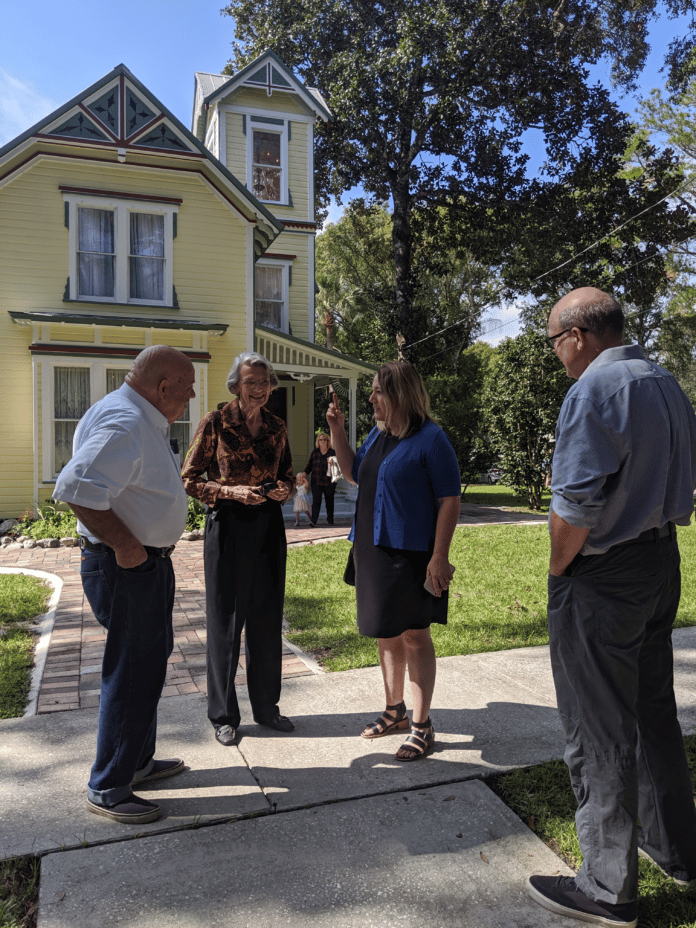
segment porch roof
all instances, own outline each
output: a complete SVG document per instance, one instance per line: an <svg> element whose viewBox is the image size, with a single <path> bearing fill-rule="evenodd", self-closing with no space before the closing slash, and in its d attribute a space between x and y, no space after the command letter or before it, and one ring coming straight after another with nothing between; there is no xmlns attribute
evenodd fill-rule
<svg viewBox="0 0 696 928"><path fill-rule="evenodd" d="M373 377L377 370L376 366L331 349L326 348L262 325L255 325L255 350L264 356L273 366L277 373L285 373L300 381L314 380L319 383L329 383L332 377L355 378L362 376Z"/></svg>
<svg viewBox="0 0 696 928"><path fill-rule="evenodd" d="M223 335L228 328L227 324L210 323L191 319L170 318L166 319L135 316L102 315L85 312L77 313L70 313L55 311L16 311L10 310L9 314L15 324L27 326L35 324L54 324L59 323L83 326L88 325L112 327L166 329L172 331L199 331L215 336Z"/></svg>

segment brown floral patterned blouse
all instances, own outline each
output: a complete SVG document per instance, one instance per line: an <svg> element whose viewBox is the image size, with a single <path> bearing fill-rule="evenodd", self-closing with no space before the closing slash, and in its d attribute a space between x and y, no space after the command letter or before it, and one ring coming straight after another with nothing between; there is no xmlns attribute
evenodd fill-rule
<svg viewBox="0 0 696 928"><path fill-rule="evenodd" d="M215 506L221 485L233 485L260 486L265 483L283 480L294 488L295 480L286 424L263 407L261 413L263 422L259 434L253 438L240 412L238 400L235 399L221 409L209 413L201 420L186 457L182 471L183 482L187 493L210 506Z"/></svg>

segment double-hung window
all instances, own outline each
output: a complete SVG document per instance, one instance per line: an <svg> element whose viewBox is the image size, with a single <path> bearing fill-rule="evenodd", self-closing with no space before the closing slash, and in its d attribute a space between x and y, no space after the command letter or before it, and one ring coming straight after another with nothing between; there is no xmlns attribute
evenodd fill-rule
<svg viewBox="0 0 696 928"><path fill-rule="evenodd" d="M255 271L255 309L256 323L284 332L289 332L288 305L289 266L286 262L261 261L256 264Z"/></svg>
<svg viewBox="0 0 696 928"><path fill-rule="evenodd" d="M175 205L136 201L81 197L64 193L68 207L70 239L70 299L77 300L169 306L173 304L173 249Z"/></svg>
<svg viewBox="0 0 696 928"><path fill-rule="evenodd" d="M289 129L287 120L251 114L245 118L247 137L247 186L260 201L289 206L290 200L288 185L288 143Z"/></svg>

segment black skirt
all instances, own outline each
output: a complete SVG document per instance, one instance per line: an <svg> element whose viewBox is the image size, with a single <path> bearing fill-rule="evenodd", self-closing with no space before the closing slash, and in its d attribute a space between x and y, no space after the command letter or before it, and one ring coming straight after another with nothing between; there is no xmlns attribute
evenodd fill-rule
<svg viewBox="0 0 696 928"><path fill-rule="evenodd" d="M402 550L374 544L374 507L378 473L381 462L396 448L399 440L383 432L376 440L368 451L360 466L358 499L356 504L355 535L353 551L356 576L357 619L360 635L376 638L394 638L408 630L428 628L433 623L447 624L448 592L443 592L441 597L432 596L423 587L434 544L433 538L427 551Z"/></svg>

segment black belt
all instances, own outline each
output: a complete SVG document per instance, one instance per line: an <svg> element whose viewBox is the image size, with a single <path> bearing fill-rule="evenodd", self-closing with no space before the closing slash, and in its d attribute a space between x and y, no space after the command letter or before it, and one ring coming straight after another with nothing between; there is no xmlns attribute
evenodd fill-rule
<svg viewBox="0 0 696 928"><path fill-rule="evenodd" d="M676 529L674 523L668 522L659 528L653 528L643 531L640 535L635 538L619 544L614 547L639 543L652 542L656 542L661 539L668 537L676 538Z"/></svg>
<svg viewBox="0 0 696 928"><path fill-rule="evenodd" d="M85 536L80 536L80 548L96 553L112 552L113 549L101 542L93 542ZM145 545L144 547L147 553L156 557L161 557L166 558L170 557L175 548L175 545L164 547L155 547Z"/></svg>

